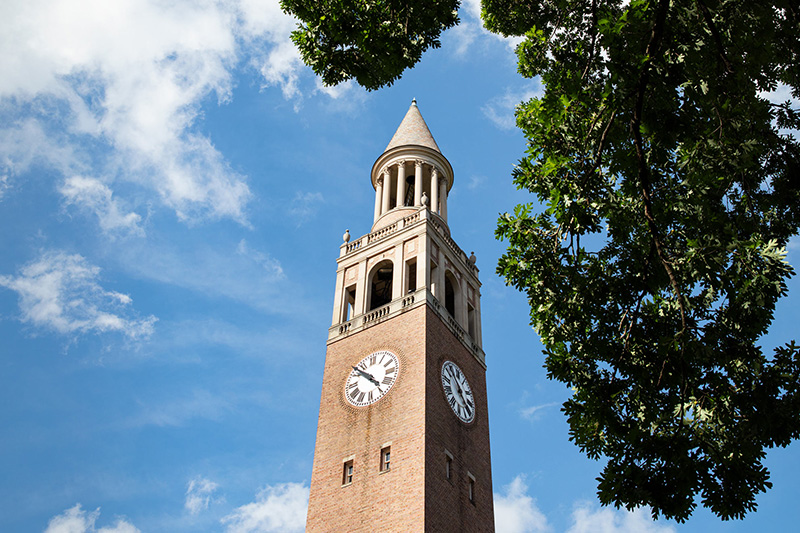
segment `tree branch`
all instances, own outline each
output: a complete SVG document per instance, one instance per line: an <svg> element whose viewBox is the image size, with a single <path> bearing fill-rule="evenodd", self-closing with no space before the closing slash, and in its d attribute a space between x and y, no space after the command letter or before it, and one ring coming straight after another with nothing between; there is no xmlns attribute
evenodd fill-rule
<svg viewBox="0 0 800 533"><path fill-rule="evenodd" d="M631 121L631 130L634 140L637 158L639 183L641 187L641 196L644 203L644 213L657 255L668 276L674 293L678 300L681 318L681 329L678 335L682 337L686 330L686 312L684 298L671 263L668 258L660 237L653 210L651 194L650 169L647 163L641 129L645 95L648 87L653 56L659 52L670 0L659 0L649 42L645 52L645 58L636 87L636 98L634 112Z"/></svg>

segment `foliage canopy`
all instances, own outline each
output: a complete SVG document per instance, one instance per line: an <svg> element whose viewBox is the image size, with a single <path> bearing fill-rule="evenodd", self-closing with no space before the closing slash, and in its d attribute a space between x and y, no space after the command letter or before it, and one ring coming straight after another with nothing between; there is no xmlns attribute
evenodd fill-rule
<svg viewBox="0 0 800 533"><path fill-rule="evenodd" d="M300 19L301 23L291 38L300 51L303 60L329 86L353 79L368 90L374 90L397 80L406 68L413 67L428 48L439 48L439 37L442 31L458 23L458 0L433 1L371 0L280 0L282 9Z"/></svg>
<svg viewBox="0 0 800 533"><path fill-rule="evenodd" d="M483 0L482 20L491 32L526 37L517 50L520 75L541 78L545 93L517 106L517 124L528 138L528 150L513 173L514 183L534 194L542 205L524 204L499 218L497 236L509 243L497 271L529 298L532 323L544 342L548 376L565 383L575 392L564 405L572 439L590 458L607 458L597 486L600 502L630 508L648 504L656 514L683 521L691 515L697 499L723 519L740 518L756 507L755 497L772 485L762 462L767 448L786 445L800 436L800 351L793 341L765 355L758 343L772 322L775 307L794 271L785 260L785 247L800 225L800 147L790 131L800 129L800 115L791 100L776 103L769 93L788 90L796 101L800 96L800 10L794 0ZM354 77L369 89L391 83L421 55L420 41L437 47L439 32L455 23L455 2L403 1L404 13L432 11L419 29L391 32L406 19L391 1L353 2L358 19L325 17L348 2L309 2L305 11L293 10L305 23L295 36L305 59L330 84ZM309 45L312 34L315 42L330 43L343 55Z"/></svg>

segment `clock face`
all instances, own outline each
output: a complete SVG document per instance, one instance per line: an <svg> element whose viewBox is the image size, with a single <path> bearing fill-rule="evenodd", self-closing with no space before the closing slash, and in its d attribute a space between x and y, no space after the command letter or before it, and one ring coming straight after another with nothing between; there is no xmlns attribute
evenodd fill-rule
<svg viewBox="0 0 800 533"><path fill-rule="evenodd" d="M365 406L375 403L388 393L396 381L399 373L399 362L397 356L391 352L384 350L370 354L353 367L346 380L345 387L345 396L348 402L355 406Z"/></svg>
<svg viewBox="0 0 800 533"><path fill-rule="evenodd" d="M466 377L459 367L454 363L450 361L446 361L442 367L442 383L447 400L456 416L464 422L469 423L474 419L475 413L475 404L474 397Z"/></svg>

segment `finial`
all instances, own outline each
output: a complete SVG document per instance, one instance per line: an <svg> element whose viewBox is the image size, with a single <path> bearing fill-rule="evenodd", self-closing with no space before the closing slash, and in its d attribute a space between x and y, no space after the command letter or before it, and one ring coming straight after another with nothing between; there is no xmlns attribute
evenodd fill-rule
<svg viewBox="0 0 800 533"><path fill-rule="evenodd" d="M415 106L417 105L416 98L413 98L412 101L412 105Z"/></svg>
<svg viewBox="0 0 800 533"><path fill-rule="evenodd" d="M349 229L346 229L345 234L344 232L343 239L344 243L348 243L350 239L350 236Z"/></svg>
<svg viewBox="0 0 800 533"><path fill-rule="evenodd" d="M468 259L470 264L475 265L476 261L476 257L474 253L474 251L472 251L469 258Z"/></svg>
<svg viewBox="0 0 800 533"><path fill-rule="evenodd" d="M427 207L428 205L428 201L429 201L426 193L424 191L421 196L421 202L423 206Z"/></svg>

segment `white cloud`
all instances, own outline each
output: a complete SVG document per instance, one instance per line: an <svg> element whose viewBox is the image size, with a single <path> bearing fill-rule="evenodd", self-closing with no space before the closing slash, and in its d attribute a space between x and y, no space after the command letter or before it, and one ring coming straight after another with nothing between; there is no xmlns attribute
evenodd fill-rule
<svg viewBox="0 0 800 533"><path fill-rule="evenodd" d="M553 402L534 406L525 407L520 410L520 414L522 418L533 421L538 419L541 415L543 410L559 405L559 402Z"/></svg>
<svg viewBox="0 0 800 533"><path fill-rule="evenodd" d="M290 215L294 218L298 227L310 219L315 214L319 204L323 203L324 199L322 194L318 192L297 192L291 203L289 210Z"/></svg>
<svg viewBox="0 0 800 533"><path fill-rule="evenodd" d="M99 516L100 512L99 508L92 512L88 513L81 509L81 504L76 504L75 506L52 518L49 522L45 533L139 533L140 530L122 518L118 518L116 522L113 526L96 529L95 524Z"/></svg>
<svg viewBox="0 0 800 533"><path fill-rule="evenodd" d="M527 495L528 488L524 481L524 476L519 475L510 484L504 487L505 494L494 493L495 526L497 533L525 533L548 532L552 529L548 523L546 516L538 509L534 499Z"/></svg>
<svg viewBox="0 0 800 533"><path fill-rule="evenodd" d="M231 513L220 521L227 526L226 533L261 533L278 532L285 533L300 532L304 531L308 502L309 488L303 484L295 483L286 483L264 488L258 493L255 501L237 508Z"/></svg>
<svg viewBox="0 0 800 533"><path fill-rule="evenodd" d="M533 87L517 91L507 91L504 95L493 98L482 107L482 111L486 117L490 119L498 128L509 130L514 128L516 124L515 113L516 106L522 102L541 95L541 88L537 82L532 82Z"/></svg>
<svg viewBox="0 0 800 533"><path fill-rule="evenodd" d="M455 41L455 54L464 57L473 45L481 39L484 44L487 40L504 43L511 54L513 54L518 44L522 42L525 38L516 36L512 37L505 37L501 35L489 32L483 25L481 17L481 0L463 0L459 14L461 22L457 26L449 30L447 36Z"/></svg>
<svg viewBox="0 0 800 533"><path fill-rule="evenodd" d="M141 413L130 420L127 424L132 427L139 427L149 425L153 425L161 427L168 426L183 426L188 420L203 419L217 421L221 419L223 415L232 409L232 402L226 398L216 395L204 390L194 390L190 395L158 404L150 403L142 405Z"/></svg>
<svg viewBox="0 0 800 533"><path fill-rule="evenodd" d="M0 201L1 201L6 191L9 187L8 180L8 176L7 174L3 174L1 175L0 176Z"/></svg>
<svg viewBox="0 0 800 533"><path fill-rule="evenodd" d="M144 229L140 226L141 216L134 212L127 212L122 208L118 199L112 197L112 190L98 179L80 176L72 176L66 180L59 189L67 205L73 205L79 208L93 213L98 217L100 225L104 233L109 234L120 232L136 235L144 236Z"/></svg>
<svg viewBox="0 0 800 533"><path fill-rule="evenodd" d="M482 185L486 180L485 176L477 175L473 175L469 177L467 184L467 189L474 190Z"/></svg>
<svg viewBox="0 0 800 533"><path fill-rule="evenodd" d="M265 312L290 315L299 311L309 312L309 305L302 288L294 285L288 278L279 260L266 252L255 249L246 241L233 244L208 244L193 242L157 242L152 239L146 243L141 240L131 242L118 251L116 267L131 275L189 289L206 298L229 298Z"/></svg>
<svg viewBox="0 0 800 533"><path fill-rule="evenodd" d="M279 86L286 98L298 98L301 73L311 76L288 39L295 22L281 11L277 0L177 0L169 3L156 0L7 0L0 5L0 135L0 175L21 174L35 161L48 164L65 176L91 174L111 192L123 181L136 183L155 196L181 219L189 222L228 217L246 224L246 207L251 194L245 177L235 173L207 136L196 131L202 105L212 97L223 103L231 98L234 70L246 64L261 72L266 86Z"/></svg>
<svg viewBox="0 0 800 533"><path fill-rule="evenodd" d="M218 488L218 484L206 478L198 477L189 481L187 488L185 503L185 507L192 515L196 515L203 511L208 509L209 505L212 501L212 497Z"/></svg>
<svg viewBox="0 0 800 533"><path fill-rule="evenodd" d="M271 279L278 280L286 278L280 262L276 259L272 258L269 254L252 249L247 243L245 239L241 239L237 247L237 253L249 259L262 267Z"/></svg>
<svg viewBox="0 0 800 533"><path fill-rule="evenodd" d="M573 523L566 533L674 533L675 529L671 526L659 524L653 521L648 508L639 508L632 512L607 508L598 508L595 503L583 502L576 505L572 514Z"/></svg>
<svg viewBox="0 0 800 533"><path fill-rule="evenodd" d="M0 276L0 285L17 292L22 321L36 326L53 330L63 334L95 332L100 333L113 331L123 333L132 339L148 337L153 332L153 326L157 319L153 316L135 319L127 308L131 303L131 298L127 295L112 291L106 291L98 283L100 269L86 261L82 256L75 254L70 255L60 251L46 251L36 260L22 267L17 276Z"/></svg>

